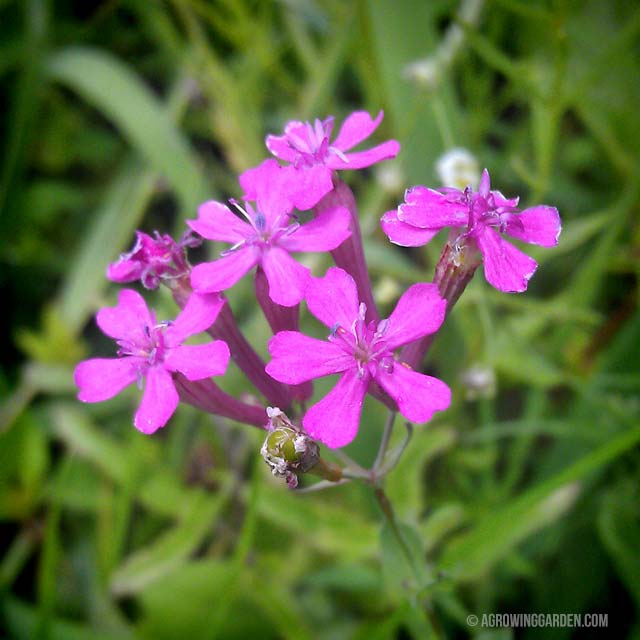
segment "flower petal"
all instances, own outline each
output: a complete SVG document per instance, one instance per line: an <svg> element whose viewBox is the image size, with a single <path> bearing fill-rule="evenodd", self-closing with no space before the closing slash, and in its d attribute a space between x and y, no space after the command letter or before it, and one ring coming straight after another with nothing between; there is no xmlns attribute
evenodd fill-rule
<svg viewBox="0 0 640 640"><path fill-rule="evenodd" d="M276 380L288 384L299 384L309 380L344 371L350 367L354 366L354 358L337 345L325 340L319 340L305 335L296 331L281 331L271 338L268 346L272 359L266 367L267 373Z"/></svg>
<svg viewBox="0 0 640 640"><path fill-rule="evenodd" d="M331 328L338 324L347 329L351 327L354 320L358 317L359 307L358 293L354 279L345 271L337 267L330 267L323 278L311 278L305 292L305 296L309 310L322 323Z"/></svg>
<svg viewBox="0 0 640 640"><path fill-rule="evenodd" d="M525 291L529 280L537 268L537 262L505 240L495 231L489 228L484 228L481 232L476 234L476 241L483 256L485 277L489 283L497 289L506 292L520 292Z"/></svg>
<svg viewBox="0 0 640 640"><path fill-rule="evenodd" d="M269 296L276 303L286 307L292 306L299 303L304 296L305 288L310 275L309 269L296 261L284 249L277 247L272 247L263 253L261 264L269 284Z"/></svg>
<svg viewBox="0 0 640 640"><path fill-rule="evenodd" d="M351 235L350 227L351 216L348 208L340 206L325 210L317 217L301 226L292 234L281 239L278 243L288 251L329 251L335 249Z"/></svg>
<svg viewBox="0 0 640 640"><path fill-rule="evenodd" d="M397 210L393 210L385 213L381 219L381 226L383 231L388 237L391 242L398 245L408 247L413 247L422 246L426 244L438 233L438 229L425 229L411 225L398 219Z"/></svg>
<svg viewBox="0 0 640 640"><path fill-rule="evenodd" d="M416 186L407 190L405 194L405 202L398 207L398 219L414 226L436 230L451 226L467 226L469 219L469 208L467 204L450 193L446 195L437 191L421 186Z"/></svg>
<svg viewBox="0 0 640 640"><path fill-rule="evenodd" d="M396 157L400 150L400 144L395 140L390 140L364 151L354 152L346 154L347 161L342 160L338 155L330 155L327 161L327 166L333 169L359 169L367 167L387 159L392 159Z"/></svg>
<svg viewBox="0 0 640 640"><path fill-rule="evenodd" d="M78 399L84 402L100 402L111 398L137 379L138 360L130 357L113 359L92 359L81 362L77 365L74 374L74 380L79 390Z"/></svg>
<svg viewBox="0 0 640 640"><path fill-rule="evenodd" d="M179 402L179 397L170 373L160 365L149 369L147 375L142 399L134 418L134 424L137 429L146 434L150 434L165 425L174 412Z"/></svg>
<svg viewBox="0 0 640 640"><path fill-rule="evenodd" d="M104 308L99 311L96 317L97 324L106 335L115 339L127 338L134 340L145 341L144 328L155 324L150 313L145 301L140 294L133 290L124 289L120 291L117 306Z"/></svg>
<svg viewBox="0 0 640 640"><path fill-rule="evenodd" d="M439 379L416 372L404 363L396 362L391 373L379 368L374 378L397 403L400 413L411 422L422 423L429 421L435 411L445 410L449 407L451 399L451 392L448 386Z"/></svg>
<svg viewBox="0 0 640 640"><path fill-rule="evenodd" d="M292 211L293 207L289 188L290 178L288 171L273 159L267 159L255 168L245 171L240 177L240 183L245 192L245 198L257 201L257 209L265 218L267 228L272 227L280 217Z"/></svg>
<svg viewBox="0 0 640 640"><path fill-rule="evenodd" d="M186 221L190 228L203 237L209 240L227 242L234 244L241 241L253 233L252 227L245 221L236 215L224 204L214 201L207 201L198 207L198 219Z"/></svg>
<svg viewBox="0 0 640 640"><path fill-rule="evenodd" d="M351 114L346 118L341 127L339 132L332 145L343 151L347 151L370 136L378 127L384 116L383 110L379 112L374 121L371 117L370 114L364 111L358 111Z"/></svg>
<svg viewBox="0 0 640 640"><path fill-rule="evenodd" d="M268 135L265 140L266 145L271 154L278 158L287 162L294 162L295 159L299 153L294 149L293 149L289 143L287 135L278 136L272 135ZM298 122L301 127L304 123Z"/></svg>
<svg viewBox="0 0 640 640"><path fill-rule="evenodd" d="M226 302L219 293L205 294L193 292L190 296L185 306L175 320L165 331L165 341L168 346L174 347L180 344L188 337L206 330L212 325Z"/></svg>
<svg viewBox="0 0 640 640"><path fill-rule="evenodd" d="M197 265L193 268L191 275L191 284L198 293L217 292L222 291L231 287L237 282L258 263L260 256L259 250L251 246L244 246L214 261Z"/></svg>
<svg viewBox="0 0 640 640"><path fill-rule="evenodd" d="M291 200L295 208L299 210L304 211L312 208L327 194L333 190L332 170L323 164L316 164L318 165L296 167L292 165L284 168L287 172L288 188Z"/></svg>
<svg viewBox="0 0 640 640"><path fill-rule="evenodd" d="M348 444L356 437L367 387L367 378L359 378L356 368L345 371L330 393L317 403L309 408L303 419L303 428L311 437L320 441L330 448L338 448Z"/></svg>
<svg viewBox="0 0 640 640"><path fill-rule="evenodd" d="M207 344L201 345L185 345L169 349L164 361L164 365L168 370L181 372L189 380L198 380L224 374L227 368L230 356L230 352L226 343L221 340L216 340Z"/></svg>
<svg viewBox="0 0 640 640"><path fill-rule="evenodd" d="M394 310L388 320L387 330L384 337L389 348L394 349L438 330L445 317L446 302L440 295L437 285L429 283L420 283L411 286L400 298Z"/></svg>
<svg viewBox="0 0 640 640"><path fill-rule="evenodd" d="M540 205L525 210L509 219L506 228L506 233L510 236L525 242L547 247L556 246L561 230L561 223L558 211L555 207Z"/></svg>
<svg viewBox="0 0 640 640"><path fill-rule="evenodd" d="M109 280L120 283L137 281L140 278L144 270L144 266L139 260L125 259L109 264L107 269L106 276Z"/></svg>

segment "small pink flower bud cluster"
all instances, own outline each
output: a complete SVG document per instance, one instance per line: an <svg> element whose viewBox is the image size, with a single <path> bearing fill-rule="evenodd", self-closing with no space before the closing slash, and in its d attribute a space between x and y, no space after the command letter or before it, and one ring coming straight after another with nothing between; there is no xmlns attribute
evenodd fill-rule
<svg viewBox="0 0 640 640"><path fill-rule="evenodd" d="M397 156L400 144L392 139L364 151L351 151L374 132L382 120L382 111L375 119L365 112L351 113L332 141L333 119L288 123L282 136L267 136L266 146L275 157L240 175L241 199L227 202L205 201L179 243L166 235L138 233L133 249L108 268L107 277L116 282L140 282L148 289L167 284L181 310L174 321L158 321L140 294L131 289L122 290L116 307L99 310L96 323L118 345L117 358L88 359L77 366L75 376L80 401L97 402L113 397L132 382L144 390L133 424L143 433L152 433L166 424L181 400L211 413L270 430L264 454L275 471L294 485L297 471L306 471L316 463L317 449L309 437L337 449L356 437L365 396L369 393L412 422L424 423L449 406L452 393L443 381L418 371L424 355L448 312L482 261L488 282L502 291L524 291L537 265L531 258L503 239L502 235L545 246L555 245L561 228L557 210L544 205L518 211L518 202L490 189L489 174L485 169L478 191L416 186L406 191L404 204L382 216L381 226L393 244L416 247L430 241L444 226L452 228L432 283L414 284L403 293L388 318L379 317L366 262L355 199L349 187L338 177L338 170L363 168ZM254 278L256 299L274 335L267 346L272 360L265 364L240 330L224 293L252 271ZM210 377L223 375L231 357L265 401L260 406L226 395ZM190 267L185 251L203 239L227 244L215 260ZM329 252L335 264L324 275L315 275L293 256L301 252ZM310 337L299 331L300 303L328 330L325 341ZM337 385L323 398L305 408L313 393L313 379L337 373ZM189 346L186 338L206 331L214 340ZM295 426L282 411L295 418Z"/></svg>

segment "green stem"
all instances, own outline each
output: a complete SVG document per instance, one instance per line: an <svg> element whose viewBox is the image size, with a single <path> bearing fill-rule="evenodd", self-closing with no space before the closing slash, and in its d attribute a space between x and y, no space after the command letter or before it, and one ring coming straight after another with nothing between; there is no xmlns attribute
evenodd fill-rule
<svg viewBox="0 0 640 640"><path fill-rule="evenodd" d="M374 475L379 471L383 463L391 436L396 415L396 411L390 411L386 420L379 448L372 470L371 470Z"/></svg>
<svg viewBox="0 0 640 640"><path fill-rule="evenodd" d="M421 574L413 556L399 528L392 505L382 487L378 485L374 485L374 493L377 500L385 517L405 556L418 585L420 585L421 579Z"/></svg>

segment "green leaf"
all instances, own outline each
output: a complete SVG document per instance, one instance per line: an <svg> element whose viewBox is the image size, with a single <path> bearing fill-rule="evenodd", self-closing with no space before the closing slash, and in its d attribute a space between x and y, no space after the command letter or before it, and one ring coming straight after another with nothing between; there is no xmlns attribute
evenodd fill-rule
<svg viewBox="0 0 640 640"><path fill-rule="evenodd" d="M636 606L640 606L640 559L637 552L637 545L640 538L640 525L637 512L637 486L628 483L614 488L604 495L603 503L597 519L598 531L606 549L612 559L620 577L635 600Z"/></svg>
<svg viewBox="0 0 640 640"><path fill-rule="evenodd" d="M6 625L6 629L15 640L31 640L37 637L37 613L33 607L13 597L9 597L3 600L1 606L3 621ZM100 630L94 626L82 625L75 622L67 621L57 618L52 618L48 636L49 640L130 640L133 636L126 632L119 632Z"/></svg>
<svg viewBox="0 0 640 640"><path fill-rule="evenodd" d="M50 77L74 90L116 125L135 150L139 152L154 169L165 176L179 197L184 211L192 212L204 198L204 178L199 164L188 143L175 125L168 112L130 67L108 52L89 47L69 47L52 55L47 66Z"/></svg>
<svg viewBox="0 0 640 640"><path fill-rule="evenodd" d="M518 543L563 515L572 505L579 487L576 482L599 470L635 446L640 440L640 427L625 432L596 449L554 476L534 487L481 520L466 534L461 536L447 548L439 564L439 568L456 581L472 580L480 576L511 551Z"/></svg>
<svg viewBox="0 0 640 640"><path fill-rule="evenodd" d="M61 317L71 332L77 332L83 326L89 315L100 305L100 291L104 289L108 283L105 277L105 271L108 264L117 258L123 247L132 244L134 231L139 225L146 206L153 192L155 181L154 173L144 170L136 163L127 163L108 190L101 207L94 214L78 251L72 258L67 277L60 292L58 302Z"/></svg>
<svg viewBox="0 0 640 640"><path fill-rule="evenodd" d="M170 574L183 565L210 532L216 516L228 498L229 490L222 490L212 497L203 493L197 495L186 505L185 512L179 524L167 531L158 539L130 555L112 575L111 582L111 590L114 595L119 596L135 594Z"/></svg>

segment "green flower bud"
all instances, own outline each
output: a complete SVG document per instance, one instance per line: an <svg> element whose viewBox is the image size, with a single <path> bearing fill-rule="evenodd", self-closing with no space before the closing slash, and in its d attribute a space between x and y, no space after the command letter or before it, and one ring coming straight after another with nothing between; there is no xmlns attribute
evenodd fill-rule
<svg viewBox="0 0 640 640"><path fill-rule="evenodd" d="M298 485L297 473L304 473L315 467L319 460L320 456L318 444L294 425L284 413L277 408L268 407L267 412L269 419L267 427L269 432L261 449L261 455L271 468L274 475L285 478L289 487L294 488Z"/></svg>

